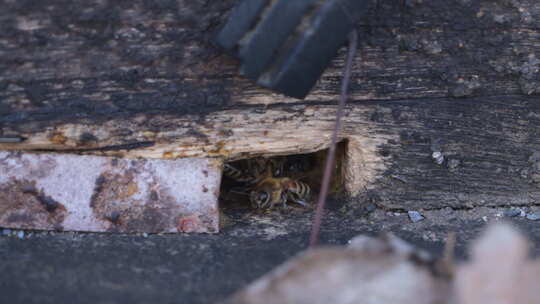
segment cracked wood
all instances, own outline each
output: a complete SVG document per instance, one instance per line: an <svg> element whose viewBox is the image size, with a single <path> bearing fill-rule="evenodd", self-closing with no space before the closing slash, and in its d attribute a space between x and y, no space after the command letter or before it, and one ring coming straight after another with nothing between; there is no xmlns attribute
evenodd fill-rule
<svg viewBox="0 0 540 304"><path fill-rule="evenodd" d="M326 147L332 124L344 53L340 55L305 101L287 98L259 88L238 75L236 62L212 46L211 39L235 1L171 0L156 2L95 0L76 4L63 0L39 2L5 0L0 15L0 106L0 136L24 136L25 141L19 144L1 143L0 150L61 151L94 155L159 158L198 156L238 159L252 156L310 152ZM351 98L342 138L348 139L347 163L350 191L387 207L419 208L458 207L473 205L525 205L538 203L538 161L534 153L539 150L539 90L540 4L533 0L511 1L408 1L382 0L373 2L369 17L358 24L362 42L353 75ZM444 160L439 166L431 156L433 152L441 152Z"/></svg>

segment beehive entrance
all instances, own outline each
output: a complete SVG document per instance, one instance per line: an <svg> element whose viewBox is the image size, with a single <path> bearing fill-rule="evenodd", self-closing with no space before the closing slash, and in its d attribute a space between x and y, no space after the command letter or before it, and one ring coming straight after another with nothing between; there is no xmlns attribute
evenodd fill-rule
<svg viewBox="0 0 540 304"><path fill-rule="evenodd" d="M226 213L262 212L250 201L250 193L258 189L257 185L261 178L255 181L251 178L263 175L269 177L279 179L287 178L292 180L301 182L309 186L311 193L306 199L307 208L291 200L287 200L287 208L294 208L310 210L315 206L317 196L319 191L328 150L324 149L313 153L284 155L278 156L249 158L226 163L220 190L220 208ZM346 141L338 144L335 164L331 182L330 195L338 195L343 193L344 189L343 166L346 148ZM269 210L264 211L278 211L284 207L280 204L276 204Z"/></svg>

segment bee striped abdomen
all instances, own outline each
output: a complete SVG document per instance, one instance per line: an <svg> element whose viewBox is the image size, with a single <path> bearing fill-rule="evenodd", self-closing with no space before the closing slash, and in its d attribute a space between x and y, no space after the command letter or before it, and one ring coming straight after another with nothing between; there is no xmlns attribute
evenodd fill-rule
<svg viewBox="0 0 540 304"><path fill-rule="evenodd" d="M288 195L291 200L295 202L304 206L306 206L307 205L306 201L309 197L311 192L310 186L305 183L300 181L294 180L290 180L287 187Z"/></svg>
<svg viewBox="0 0 540 304"><path fill-rule="evenodd" d="M311 191L309 185L296 179L284 176L288 172L284 172L285 158L268 159L260 157L248 160L243 167L241 162L238 168L232 164L225 164L223 168L223 175L228 178L238 183L243 183L240 193L247 195L253 208L258 209L273 209L275 205L281 204L285 209L289 201L306 207Z"/></svg>
<svg viewBox="0 0 540 304"><path fill-rule="evenodd" d="M247 176L245 173L240 170L230 165L226 164L225 163L223 170L224 175L234 180L235 181L243 183L251 183L255 182L255 178L251 176Z"/></svg>
<svg viewBox="0 0 540 304"><path fill-rule="evenodd" d="M289 185L288 190L289 191L298 194L299 196L306 197L310 194L311 190L309 186L305 183L300 181L292 180Z"/></svg>

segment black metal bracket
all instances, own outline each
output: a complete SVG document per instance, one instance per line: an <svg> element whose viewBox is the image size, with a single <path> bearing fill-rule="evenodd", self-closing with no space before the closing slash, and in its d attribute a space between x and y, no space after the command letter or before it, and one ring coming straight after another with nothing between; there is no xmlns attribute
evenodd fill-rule
<svg viewBox="0 0 540 304"><path fill-rule="evenodd" d="M217 43L241 61L240 73L261 85L291 97L305 98L347 39L356 22L367 10L369 0L243 0L234 8L227 22L216 38Z"/></svg>

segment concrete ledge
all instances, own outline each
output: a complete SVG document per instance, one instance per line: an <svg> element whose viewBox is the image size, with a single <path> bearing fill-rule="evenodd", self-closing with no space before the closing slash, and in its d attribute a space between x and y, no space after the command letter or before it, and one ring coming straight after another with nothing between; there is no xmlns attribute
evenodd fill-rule
<svg viewBox="0 0 540 304"><path fill-rule="evenodd" d="M35 154L15 152L0 152L0 227L23 229L107 232L217 232L219 228L218 196L221 177L221 164L220 160L196 158L173 160L121 159L105 157L58 154Z"/></svg>

